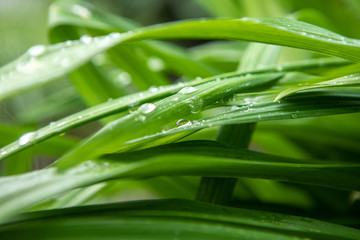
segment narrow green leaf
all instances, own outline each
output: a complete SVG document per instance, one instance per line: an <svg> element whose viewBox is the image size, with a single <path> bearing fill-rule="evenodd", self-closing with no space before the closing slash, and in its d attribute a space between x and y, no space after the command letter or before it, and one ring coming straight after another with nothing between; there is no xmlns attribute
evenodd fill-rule
<svg viewBox="0 0 360 240"><path fill-rule="evenodd" d="M172 121L176 121L190 114L198 113L206 106L222 98L230 96L237 92L250 89L256 86L260 86L266 83L270 83L283 76L279 73L270 73L251 76L228 78L224 82L220 79L200 85L196 87L186 87L180 90L177 94L161 100L155 103L146 103L140 106L138 110L124 117L112 122L106 126L73 151L66 155L57 162L56 165L65 168L89 158L95 157L105 153L119 151L125 142L135 138L163 131L163 126L170 123Z"/></svg>
<svg viewBox="0 0 360 240"><path fill-rule="evenodd" d="M66 209L27 213L19 216L6 225L0 226L0 234L15 239L25 236L29 239L37 239L59 237L93 238L112 239L117 239L119 235L123 237L141 239L148 239L149 235L157 239L168 239L170 235L176 238L197 239L201 238L212 239L224 238L229 239L237 239L241 238L258 240L265 239L334 239L343 240L358 239L360 235L359 230L317 220L275 213L219 206L215 205L185 200L151 200L147 201L132 202L71 208ZM96 228L83 227L96 224ZM44 228L49 230L44 234ZM65 221L69 224L60 224Z"/></svg>
<svg viewBox="0 0 360 240"><path fill-rule="evenodd" d="M293 86L285 89L279 92L276 97L274 101L277 101L284 97L300 91L317 88L328 87L334 87L344 85L344 86L349 85L354 85L360 83L360 75L358 74L359 70L360 64L354 64L352 65L343 67L333 70L326 76L319 77L302 83L297 86Z"/></svg>
<svg viewBox="0 0 360 240"><path fill-rule="evenodd" d="M0 219L4 220L8 217L22 210L41 202L51 197L63 192L116 178L139 178L161 176L200 176L223 177L246 177L278 180L337 188L360 190L360 165L352 163L347 164L341 163L321 163L287 158L249 151L240 150L229 147L223 146L218 143L206 141L190 141L138 151L107 155L97 161L86 161L66 171L59 172L54 168L47 169L17 176L0 178Z"/></svg>
<svg viewBox="0 0 360 240"><path fill-rule="evenodd" d="M55 122L52 122L48 125L32 134L33 138L25 144L20 144L16 141L0 149L0 160L4 159L14 154L35 144L43 141L49 138L60 134L70 129L107 116L124 111L139 105L140 104L156 100L173 94L184 88L191 87L195 87L199 85L219 79L231 79L231 75L235 78L242 74L234 73L232 75L228 73L226 78L220 78L221 76L215 76L211 78L199 79L186 83L177 84L169 86L164 86L146 91L133 94L107 102L79 112L64 118ZM263 78L261 75L259 79L271 81L274 78ZM249 87L253 84L259 84L255 82L243 87ZM279 76L281 75L276 75L270 74L270 76ZM254 78L248 78L249 81ZM255 79L258 78L254 74Z"/></svg>
<svg viewBox="0 0 360 240"><path fill-rule="evenodd" d="M46 46L37 46L31 49L24 55L17 60L0 69L1 81L0 100L4 99L26 89L40 85L52 79L63 75L75 69L86 62L94 56L122 42L139 40L152 39L193 38L224 39L236 39L288 46L293 47L310 50L355 61L360 61L360 45L358 40L346 38L342 36L321 28L308 24L293 20L283 19L256 19L245 18L241 19L224 19L189 21L184 21L176 23L154 25L149 27L141 28L123 34L115 33L105 36L93 38L84 38L78 41L70 41L45 47ZM75 54L78 58L72 58Z"/></svg>

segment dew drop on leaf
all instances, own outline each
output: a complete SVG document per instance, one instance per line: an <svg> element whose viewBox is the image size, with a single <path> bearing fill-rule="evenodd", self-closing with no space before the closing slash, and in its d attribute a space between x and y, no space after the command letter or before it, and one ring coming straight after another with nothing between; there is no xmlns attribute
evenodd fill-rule
<svg viewBox="0 0 360 240"><path fill-rule="evenodd" d="M147 114L155 110L156 109L156 105L155 105L152 103L144 103L146 104L142 104L138 109L139 112L143 114Z"/></svg>
<svg viewBox="0 0 360 240"><path fill-rule="evenodd" d="M27 144L34 141L37 135L37 133L35 132L31 132L27 133L21 136L18 140L18 144L22 146L23 145Z"/></svg>
<svg viewBox="0 0 360 240"><path fill-rule="evenodd" d="M80 37L80 41L86 44L90 44L92 42L93 38L91 36L87 35L84 35Z"/></svg>
<svg viewBox="0 0 360 240"><path fill-rule="evenodd" d="M191 113L196 114L194 113L198 113L202 110L203 104L203 100L201 99L196 99L189 104L189 105Z"/></svg>
<svg viewBox="0 0 360 240"><path fill-rule="evenodd" d="M158 92L159 88L152 86L148 89L148 90L153 93Z"/></svg>
<svg viewBox="0 0 360 240"><path fill-rule="evenodd" d="M291 114L291 118L294 119L298 117L298 115L296 114Z"/></svg>
<svg viewBox="0 0 360 240"><path fill-rule="evenodd" d="M73 41L71 40L67 40L65 43L66 46L70 46L73 45Z"/></svg>
<svg viewBox="0 0 360 240"><path fill-rule="evenodd" d="M144 122L146 119L147 118L143 115L140 115L139 118L140 121Z"/></svg>
<svg viewBox="0 0 360 240"><path fill-rule="evenodd" d="M66 122L60 122L59 124L58 122L56 126L59 127L65 125Z"/></svg>
<svg viewBox="0 0 360 240"><path fill-rule="evenodd" d="M182 127L191 126L192 124L193 123L189 120L184 119L180 119L176 122L176 126L178 127Z"/></svg>
<svg viewBox="0 0 360 240"><path fill-rule="evenodd" d="M19 63L16 68L17 71L23 73L32 73L38 70L43 68L44 67L43 63L39 61L34 58L31 58L30 61L29 61L25 63Z"/></svg>
<svg viewBox="0 0 360 240"><path fill-rule="evenodd" d="M197 91L197 88L193 87L185 87L181 89L178 93L182 94L186 94L191 93Z"/></svg>
<svg viewBox="0 0 360 240"><path fill-rule="evenodd" d="M110 33L109 36L112 38L117 39L115 38L120 38L121 34L117 32L112 32L114 33Z"/></svg>
<svg viewBox="0 0 360 240"><path fill-rule="evenodd" d="M46 50L46 46L42 45L36 45L28 49L28 51L27 51L30 56L35 57L42 55L45 51Z"/></svg>

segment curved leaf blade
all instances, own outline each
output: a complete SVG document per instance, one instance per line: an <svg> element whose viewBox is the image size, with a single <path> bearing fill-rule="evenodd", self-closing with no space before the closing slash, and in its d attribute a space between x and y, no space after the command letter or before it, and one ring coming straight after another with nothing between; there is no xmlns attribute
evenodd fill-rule
<svg viewBox="0 0 360 240"><path fill-rule="evenodd" d="M79 232L87 237L97 236L103 238L103 231L108 230L107 237L118 237L119 235L131 237L149 237L143 235L143 231L149 231L152 226L151 236L156 239L166 236L193 238L206 237L207 239L230 238L238 239L242 237L249 239L302 239L306 238L317 239L357 239L360 235L359 230L307 218L274 213L220 206L187 200L152 200L143 201L71 208L22 214L5 225L0 226L0 233L5 236L14 236L26 235L30 239L42 236L41 232L44 227L53 229L47 235L47 237L58 236L59 232L66 232L67 237L73 236ZM89 232L89 227L85 231L79 230L80 226L97 222L97 228ZM59 223L64 220L76 226L72 228L78 231L64 231L70 227ZM159 222L159 217L166 219ZM134 229L126 232L126 228ZM142 236L137 234L138 232L142 232ZM110 222L111 227L107 226Z"/></svg>

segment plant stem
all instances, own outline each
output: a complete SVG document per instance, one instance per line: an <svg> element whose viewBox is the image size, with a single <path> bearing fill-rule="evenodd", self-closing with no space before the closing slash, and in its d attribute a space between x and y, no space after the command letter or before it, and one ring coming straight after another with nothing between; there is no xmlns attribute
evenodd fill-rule
<svg viewBox="0 0 360 240"><path fill-rule="evenodd" d="M231 199L232 195L237 179L233 178L203 177L201 180L197 193L196 200L201 201L224 205L228 204ZM241 148L247 148L250 142L252 134L255 128L255 123L251 123L249 124L243 124L227 125L221 126L216 137L216 141L228 145Z"/></svg>

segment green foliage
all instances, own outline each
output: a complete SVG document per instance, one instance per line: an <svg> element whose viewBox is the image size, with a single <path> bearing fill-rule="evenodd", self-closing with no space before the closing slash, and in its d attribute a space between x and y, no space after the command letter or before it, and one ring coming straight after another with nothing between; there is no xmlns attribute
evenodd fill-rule
<svg viewBox="0 0 360 240"><path fill-rule="evenodd" d="M241 0L211 1L193 1L215 17L177 21L142 27L129 19L102 11L86 2L73 0L58 0L49 7L49 45L35 45L17 59L0 68L0 100L4 110L17 114L12 121L0 115L0 155L2 175L0 179L0 239L75 239L166 239L360 239L359 203L360 181L359 147L360 75L360 41L353 25L360 26L356 17L360 9L356 1L329 1L329 9L324 10L310 0L303 5L294 1L267 1L263 11L259 7L260 1ZM351 7L351 26L337 19L341 10L339 6ZM31 106L24 113L18 106L26 102ZM185 47L189 42L183 39L201 39L190 47Z"/></svg>

